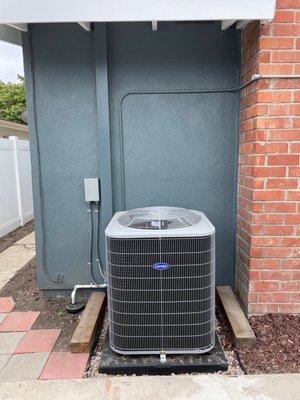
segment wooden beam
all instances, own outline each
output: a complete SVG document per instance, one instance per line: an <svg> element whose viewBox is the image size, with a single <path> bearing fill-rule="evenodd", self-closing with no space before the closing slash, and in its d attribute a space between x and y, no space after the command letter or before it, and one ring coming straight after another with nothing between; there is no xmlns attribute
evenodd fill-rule
<svg viewBox="0 0 300 400"><path fill-rule="evenodd" d="M217 286L217 292L218 294L226 315L234 336L235 345L237 348L241 348L250 347L254 346L256 342L256 338L252 329L246 317L245 316L241 307L237 300L235 295L230 286Z"/></svg>
<svg viewBox="0 0 300 400"><path fill-rule="evenodd" d="M222 20L221 23L221 28L222 30L226 30L236 22L236 20Z"/></svg>
<svg viewBox="0 0 300 400"><path fill-rule="evenodd" d="M105 309L106 303L106 293L102 292L93 292L90 297L81 318L70 342L70 351L73 353L88 353L92 347L95 335L98 325L100 318L103 314Z"/></svg>

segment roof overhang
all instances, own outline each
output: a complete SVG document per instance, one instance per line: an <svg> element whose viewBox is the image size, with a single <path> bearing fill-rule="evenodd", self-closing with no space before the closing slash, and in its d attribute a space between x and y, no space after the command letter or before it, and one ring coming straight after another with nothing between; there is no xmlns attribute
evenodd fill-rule
<svg viewBox="0 0 300 400"><path fill-rule="evenodd" d="M236 23L236 27L241 29L252 20L269 21L274 17L276 0L188 0L79 0L28 0L24 1L16 0L0 0L0 22L2 26L0 32L0 40L9 41L19 45L20 40L14 38L11 29L17 31L26 31L26 24L37 23L50 23L77 22L88 31L90 22L119 22L154 21L223 21L222 28L226 29ZM6 32L6 26L10 27Z"/></svg>

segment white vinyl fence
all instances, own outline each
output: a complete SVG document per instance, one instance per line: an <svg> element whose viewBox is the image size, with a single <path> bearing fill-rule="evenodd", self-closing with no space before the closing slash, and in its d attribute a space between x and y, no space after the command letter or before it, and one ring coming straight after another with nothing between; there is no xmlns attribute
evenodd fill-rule
<svg viewBox="0 0 300 400"><path fill-rule="evenodd" d="M11 137L8 139L4 138L0 138L0 238L20 226L33 219L33 211L32 188L30 155L29 144L29 140L20 140L16 137Z"/></svg>

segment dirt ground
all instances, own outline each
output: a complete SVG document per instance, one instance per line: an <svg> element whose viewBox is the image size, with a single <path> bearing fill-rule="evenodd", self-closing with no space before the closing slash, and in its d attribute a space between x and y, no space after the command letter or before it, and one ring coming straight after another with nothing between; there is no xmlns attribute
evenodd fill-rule
<svg viewBox="0 0 300 400"><path fill-rule="evenodd" d="M80 318L78 315L72 315L67 313L65 307L70 302L70 298L45 298L42 293L37 287L36 282L36 262L35 258L22 269L0 290L0 296L12 296L16 304L14 310L21 311L39 311L41 312L38 318L34 324L32 329L41 329L60 328L62 331L55 346L55 351L67 351L69 347L69 343Z"/></svg>
<svg viewBox="0 0 300 400"><path fill-rule="evenodd" d="M17 229L12 232L1 238L0 239L0 253L6 249L25 236L34 231L34 222L33 220L24 225L24 226Z"/></svg>

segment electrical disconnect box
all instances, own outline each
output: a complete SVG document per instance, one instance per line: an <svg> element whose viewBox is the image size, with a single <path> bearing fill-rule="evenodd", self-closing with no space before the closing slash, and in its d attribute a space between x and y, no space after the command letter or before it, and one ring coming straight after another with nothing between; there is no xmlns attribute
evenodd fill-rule
<svg viewBox="0 0 300 400"><path fill-rule="evenodd" d="M84 179L84 183L85 201L88 202L99 202L100 200L99 180L98 178L86 178Z"/></svg>

